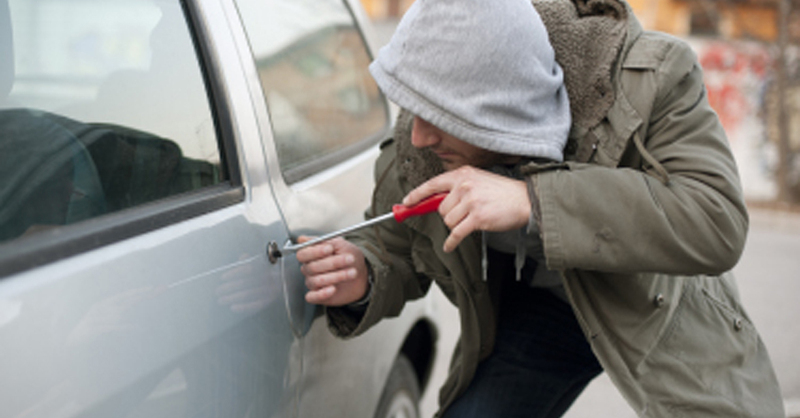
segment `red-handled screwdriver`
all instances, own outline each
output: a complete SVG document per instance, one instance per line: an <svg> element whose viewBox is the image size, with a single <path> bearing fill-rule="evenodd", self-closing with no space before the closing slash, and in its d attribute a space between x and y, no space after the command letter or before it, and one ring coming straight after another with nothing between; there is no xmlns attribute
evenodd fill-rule
<svg viewBox="0 0 800 418"><path fill-rule="evenodd" d="M396 222L401 223L410 217L427 214L436 211L442 201L447 195L447 193L440 193L429 196L415 205L410 206L406 206L399 204L394 205L391 212L334 232L313 239L300 244L290 244L285 246L282 251L285 252L295 252L303 248L364 228L393 218Z"/></svg>

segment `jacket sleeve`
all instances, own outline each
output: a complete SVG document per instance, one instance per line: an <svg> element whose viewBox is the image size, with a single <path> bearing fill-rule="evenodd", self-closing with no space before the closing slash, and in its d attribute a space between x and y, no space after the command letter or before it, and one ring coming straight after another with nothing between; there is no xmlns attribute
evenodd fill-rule
<svg viewBox="0 0 800 418"><path fill-rule="evenodd" d="M399 315L407 301L423 297L429 289L431 281L428 277L415 272L411 255L411 242L413 238L413 232L403 225L395 222L383 222L372 228L347 236L348 240L361 248L373 271L373 289L371 298L364 312L358 312L345 307L326 309L329 326L335 335L344 338L360 335L382 319ZM381 173L390 170L377 184L378 190L373 197L373 207L365 214L368 218L391 211L391 205L382 202L398 202L402 200L403 195L391 164L384 163L394 158L392 145L383 151L376 166Z"/></svg>
<svg viewBox="0 0 800 418"><path fill-rule="evenodd" d="M536 174L531 178L540 213L541 230L548 267L552 269L580 269L622 273L641 272L657 272L675 274L718 274L732 268L740 257L746 235L748 220L735 163L719 120L707 101L701 71L694 55L686 45L678 44L665 57L662 65L653 72L657 86L648 123L639 131L645 150L668 174L669 181L663 181L637 168L613 168L590 164L568 163L565 168Z"/></svg>

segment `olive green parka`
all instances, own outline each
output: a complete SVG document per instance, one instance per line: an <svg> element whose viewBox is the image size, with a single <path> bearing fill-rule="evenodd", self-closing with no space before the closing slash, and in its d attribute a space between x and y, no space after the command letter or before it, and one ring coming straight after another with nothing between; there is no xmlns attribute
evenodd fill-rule
<svg viewBox="0 0 800 418"><path fill-rule="evenodd" d="M730 269L737 263L744 245L748 223L736 166L719 120L709 105L697 59L686 43L664 34L643 31L627 5L617 0L537 0L533 3L544 21L565 76L574 119L564 163L520 166L532 194L532 208L539 224L548 269L561 271L567 295L586 337L604 370L639 417L785 417L780 391L767 351L741 303ZM399 223L387 223L349 238L363 249L374 272L373 294L366 311L360 314L346 308L328 308L327 314L331 330L340 337L358 336L383 318L399 315L406 301L424 296L434 281L459 309L461 332L447 380L439 392L442 410L467 389L480 360L491 354L495 336L497 306L501 280L483 279L480 231L465 239L453 253L443 253L442 244L450 232L436 213ZM384 143L376 168L376 189L368 216L385 213L415 187L442 170L433 156L410 145L411 116L404 112L398 120L394 139Z"/></svg>

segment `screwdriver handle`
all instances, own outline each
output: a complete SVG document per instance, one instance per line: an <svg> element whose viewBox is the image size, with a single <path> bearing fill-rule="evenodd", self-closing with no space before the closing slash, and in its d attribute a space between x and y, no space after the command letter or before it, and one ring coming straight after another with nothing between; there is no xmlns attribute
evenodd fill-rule
<svg viewBox="0 0 800 418"><path fill-rule="evenodd" d="M393 205L392 210L395 220L399 223L401 223L405 220L410 217L422 215L437 211L442 200L447 196L446 191L429 196L416 204L411 206L407 206L399 204Z"/></svg>

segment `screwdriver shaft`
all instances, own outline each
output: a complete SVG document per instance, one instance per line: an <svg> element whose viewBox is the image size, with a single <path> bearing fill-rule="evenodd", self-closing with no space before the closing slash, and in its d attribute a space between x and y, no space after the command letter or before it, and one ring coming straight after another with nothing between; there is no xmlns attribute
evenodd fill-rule
<svg viewBox="0 0 800 418"><path fill-rule="evenodd" d="M342 235L376 224L390 219L394 219L394 213L388 213L340 230L318 237L300 244L285 245L282 251L291 253L299 250Z"/></svg>

